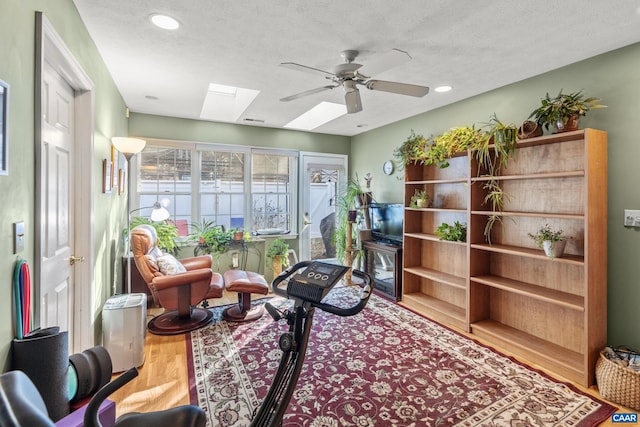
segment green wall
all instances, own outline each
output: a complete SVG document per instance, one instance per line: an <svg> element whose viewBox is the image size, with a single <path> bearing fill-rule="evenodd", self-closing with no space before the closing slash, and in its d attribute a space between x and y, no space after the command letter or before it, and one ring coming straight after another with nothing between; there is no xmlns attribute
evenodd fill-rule
<svg viewBox="0 0 640 427"><path fill-rule="evenodd" d="M0 208L0 316L0 370L7 370L11 340L14 336L11 297L12 272L18 256L13 254L12 223L24 220L26 235L25 250L19 254L30 263L33 271L36 231L34 221L35 199L35 151L34 147L35 79L35 11L42 11L51 23L95 85L95 129L94 176L78 179L92 179L94 188L101 189L102 158L110 158L110 136L128 134L128 123L124 116L124 103L92 40L89 36L72 0L0 0L0 78L10 85L9 129L9 176L0 176L0 193L4 197ZM119 258L117 241L122 226L125 201L115 193L105 195L97 190L93 200L94 207L95 247L94 283L79 283L78 286L94 286L95 299L91 307L95 310L94 327L96 340L100 338L99 308L110 293L113 285L115 260Z"/></svg>
<svg viewBox="0 0 640 427"><path fill-rule="evenodd" d="M130 117L130 135L145 138L152 138L198 142L204 142L287 149L328 153L349 154L350 148L350 141L349 137L254 126L238 125L227 123L220 123L133 113Z"/></svg>
<svg viewBox="0 0 640 427"><path fill-rule="evenodd" d="M494 111L505 122L521 123L537 105L546 92L555 93L562 87L566 92L583 88L588 95L600 96L609 108L592 112L581 125L607 130L609 134L609 257L608 261L609 281L609 342L640 348L640 336L635 325L639 324L640 278L640 231L622 227L623 208L640 209L640 191L636 190L635 183L640 181L640 168L636 167L640 152L635 130L636 107L640 94L640 44L621 49L362 134L352 138L259 127L197 121L132 113L130 124L124 116L125 105L71 0L0 0L0 78L11 85L9 152L9 176L0 176L0 193L5 201L0 206L0 306L0 368L6 369L13 331L11 309L11 276L17 256L12 252L12 223L25 220L27 239L25 249L20 255L33 265L35 235L34 214L35 205L34 98L35 11L43 11L95 85L94 176L81 179L92 179L96 192L93 199L95 236L95 282L84 286L93 286L96 297L93 308L99 307L109 294L120 274L119 260L121 255L120 232L126 220L126 198L100 192L102 159L110 157L110 137L129 134L143 137L298 149L308 151L350 154L350 169L361 177L370 172L374 173L373 190L379 200L400 202L402 198L402 171L386 177L381 171L382 161L392 158L392 152L409 134L411 130L427 135L439 133L451 127L486 122ZM98 311L94 322L95 340L99 342L101 326Z"/></svg>
<svg viewBox="0 0 640 427"><path fill-rule="evenodd" d="M374 173L373 188L374 194L379 201L403 202L402 172L398 171L392 176L382 175L381 165L413 130L426 136L439 134L452 127L486 123L494 112L504 122L520 125L539 104L547 91L554 96L561 88L566 92L583 89L588 96L599 96L608 108L591 112L581 120L581 126L601 129L608 132L608 158L609 162L608 197L608 342L612 345L627 345L640 349L640 337L637 326L640 321L640 229L624 228L623 223L623 209L640 209L640 191L636 185L640 180L640 148L637 123L640 87L640 44L635 44L532 78L356 136L352 140L351 164L352 174L357 172L361 178L367 172ZM427 96L439 96L435 93Z"/></svg>

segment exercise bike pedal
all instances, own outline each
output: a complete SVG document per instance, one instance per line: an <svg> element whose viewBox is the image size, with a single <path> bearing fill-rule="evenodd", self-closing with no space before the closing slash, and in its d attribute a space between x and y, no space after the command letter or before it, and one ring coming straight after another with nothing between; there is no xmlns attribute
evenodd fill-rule
<svg viewBox="0 0 640 427"><path fill-rule="evenodd" d="M284 317L286 317L286 312L283 312L279 310L272 305L268 302L265 302L265 307L267 311L273 319L274 321L278 321Z"/></svg>

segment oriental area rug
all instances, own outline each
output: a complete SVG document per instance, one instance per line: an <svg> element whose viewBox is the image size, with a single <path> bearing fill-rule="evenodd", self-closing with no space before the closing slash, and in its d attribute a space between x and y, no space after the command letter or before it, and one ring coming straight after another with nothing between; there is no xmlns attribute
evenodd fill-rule
<svg viewBox="0 0 640 427"><path fill-rule="evenodd" d="M301 376L283 422L284 426L334 427L348 426L594 426L605 420L615 411L614 407L583 393L570 385L559 382L508 357L393 303L373 295L364 311L353 317L339 317L316 309L312 332ZM266 313L261 319L248 323L228 323L221 319L222 307L214 307L214 323L191 333L187 339L191 402L206 410L209 427L248 426L256 409L268 391L281 355L277 338L288 329L285 321L276 322ZM288 299L272 298L271 304L283 309L293 305ZM347 293L354 288L341 288Z"/></svg>

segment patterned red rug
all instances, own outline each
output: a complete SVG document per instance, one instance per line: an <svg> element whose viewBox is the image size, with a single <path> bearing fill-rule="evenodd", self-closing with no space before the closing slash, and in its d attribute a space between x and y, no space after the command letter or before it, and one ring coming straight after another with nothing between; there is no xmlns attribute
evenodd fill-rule
<svg viewBox="0 0 640 427"><path fill-rule="evenodd" d="M372 295L367 308L357 316L343 318L316 310L312 334L299 383L284 420L283 426L339 427L350 426L594 426L608 418L615 408L461 335L381 298ZM281 354L276 340L287 328L286 321L275 323L267 313L258 321L246 324L227 323L221 320L221 308L216 306L214 324L193 332L187 340L192 403L200 406L209 414L208 426L248 426L254 411L267 393ZM282 308L291 305L290 301L278 298L271 303Z"/></svg>

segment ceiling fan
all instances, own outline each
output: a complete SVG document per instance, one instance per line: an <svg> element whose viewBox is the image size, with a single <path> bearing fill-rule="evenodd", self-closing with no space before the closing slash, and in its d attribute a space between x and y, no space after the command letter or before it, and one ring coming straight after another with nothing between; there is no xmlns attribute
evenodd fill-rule
<svg viewBox="0 0 640 427"><path fill-rule="evenodd" d="M362 106L358 84L369 89L417 97L424 97L430 89L425 86L371 79L371 76L411 60L411 56L407 52L397 49L392 50L375 58L366 65L362 65L354 62L360 51L355 50L347 50L340 52L345 62L335 66L333 71L327 71L291 62L282 62L280 66L287 68L321 75L332 82L331 84L302 92L279 99L286 102L327 90L343 87L345 92L345 101L348 113L356 113L362 110Z"/></svg>

